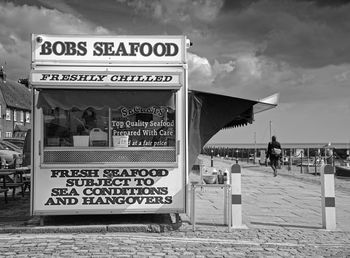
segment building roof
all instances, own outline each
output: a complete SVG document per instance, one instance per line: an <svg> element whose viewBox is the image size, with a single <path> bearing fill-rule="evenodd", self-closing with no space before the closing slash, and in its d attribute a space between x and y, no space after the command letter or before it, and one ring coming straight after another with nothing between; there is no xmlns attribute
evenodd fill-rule
<svg viewBox="0 0 350 258"><path fill-rule="evenodd" d="M0 80L0 89L4 98L4 100L7 106L12 108L26 110L31 110L31 91L23 85L12 80L6 79L5 83L1 78Z"/></svg>

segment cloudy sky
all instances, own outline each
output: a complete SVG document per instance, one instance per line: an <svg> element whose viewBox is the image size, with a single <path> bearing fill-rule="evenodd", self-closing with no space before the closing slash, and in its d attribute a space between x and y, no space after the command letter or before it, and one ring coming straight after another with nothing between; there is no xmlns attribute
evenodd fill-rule
<svg viewBox="0 0 350 258"><path fill-rule="evenodd" d="M0 64L5 66L8 77L14 80L27 77L30 69L30 33L67 34L157 35L186 35L193 43L188 55L189 69L189 85L198 87L205 86L222 88L236 96L252 99L260 99L275 93L281 93L278 107L272 110L257 114L253 124L242 128L221 131L210 141L215 142L254 142L254 134L257 143L268 142L271 123L271 131L282 142L350 142L350 1L340 0L175 0L14 0L0 0Z"/></svg>

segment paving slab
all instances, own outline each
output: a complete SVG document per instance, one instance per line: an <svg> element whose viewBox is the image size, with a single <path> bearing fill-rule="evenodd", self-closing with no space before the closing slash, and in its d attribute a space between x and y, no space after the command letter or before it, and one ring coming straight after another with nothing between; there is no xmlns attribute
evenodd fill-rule
<svg viewBox="0 0 350 258"><path fill-rule="evenodd" d="M242 181L242 199L243 223L250 228L272 227L307 228L322 229L321 191L320 176L308 173L300 173L299 167L293 167L290 172L286 166L280 169L277 177L273 177L272 170L270 167L251 164L240 162L242 169L241 175ZM346 231L350 231L350 180L335 178L336 198L336 206L337 230ZM222 170L229 169L236 161L220 158L214 158L214 167ZM198 200L198 209L197 213L207 213L206 220L212 219L215 214L211 215L209 207L206 203L199 204ZM205 166L210 167L210 157L206 156L200 156ZM207 194L204 199L210 199L215 200L212 195ZM222 196L217 192L217 200L221 200ZM197 219L198 223L207 222ZM202 199L206 192L202 192ZM217 221L221 221L218 217Z"/></svg>
<svg viewBox="0 0 350 258"><path fill-rule="evenodd" d="M282 230L289 229L312 230L322 230L321 215L320 181L319 175L303 174L296 168L290 171L285 167L280 170L278 177L273 177L271 168L252 164L240 163L242 167L242 198L243 224L247 226L249 230L264 229ZM14 200L10 194L9 203L5 204L0 194L0 233L23 233L48 232L55 233L64 232L68 233L77 232L150 232L176 231L183 228L190 230L191 226L188 214L180 214L182 221L176 224L170 214L143 216L136 215L100 216L51 216L46 219L44 228L39 226L39 217L30 217L29 212L29 192L26 192L24 197L17 195ZM222 189L210 188L197 189L196 196L196 218L197 224L196 229L203 232L219 229L223 231L227 230L224 221L224 199ZM350 232L350 227L350 190L349 181L343 181L336 179L336 203L337 231ZM214 166L222 169L229 168L236 161L214 158ZM201 156L206 166L210 166L210 156Z"/></svg>

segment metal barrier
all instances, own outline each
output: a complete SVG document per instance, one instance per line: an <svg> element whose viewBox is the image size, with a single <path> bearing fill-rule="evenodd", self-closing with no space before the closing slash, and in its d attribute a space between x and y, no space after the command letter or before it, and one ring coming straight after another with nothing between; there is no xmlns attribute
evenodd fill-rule
<svg viewBox="0 0 350 258"><path fill-rule="evenodd" d="M247 228L242 223L242 206L241 183L241 167L238 163L231 166L231 173L225 172L227 173L226 184L191 184L191 212L190 210L191 223L193 227L193 231L195 231L195 226L196 222L195 215L195 206L196 188L218 188L223 189L224 193L224 225L228 225L228 231L230 232L232 228ZM201 183L202 181L202 175L201 177Z"/></svg>
<svg viewBox="0 0 350 258"><path fill-rule="evenodd" d="M195 205L195 201L196 189L199 188L203 189L204 188L218 188L223 189L224 193L224 219L223 224L228 226L228 230L230 233L231 227L231 219L227 219L230 218L230 210L231 212L230 206L230 202L227 200L230 200L231 192L231 186L228 184L191 184L191 213L190 211L191 217L191 222L193 229L194 232L195 230L196 220Z"/></svg>

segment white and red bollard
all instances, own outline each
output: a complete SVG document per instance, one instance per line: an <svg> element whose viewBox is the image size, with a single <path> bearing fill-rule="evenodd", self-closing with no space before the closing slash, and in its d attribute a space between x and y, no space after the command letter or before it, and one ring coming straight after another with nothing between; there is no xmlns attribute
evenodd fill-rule
<svg viewBox="0 0 350 258"><path fill-rule="evenodd" d="M231 168L231 208L230 212L231 218L232 228L245 228L245 227L242 223L242 204L241 183L241 166L238 164L234 164Z"/></svg>
<svg viewBox="0 0 350 258"><path fill-rule="evenodd" d="M321 191L322 213L322 225L324 229L329 230L335 230L336 228L336 218L335 199L334 168L330 165L323 165L320 170L321 178Z"/></svg>

